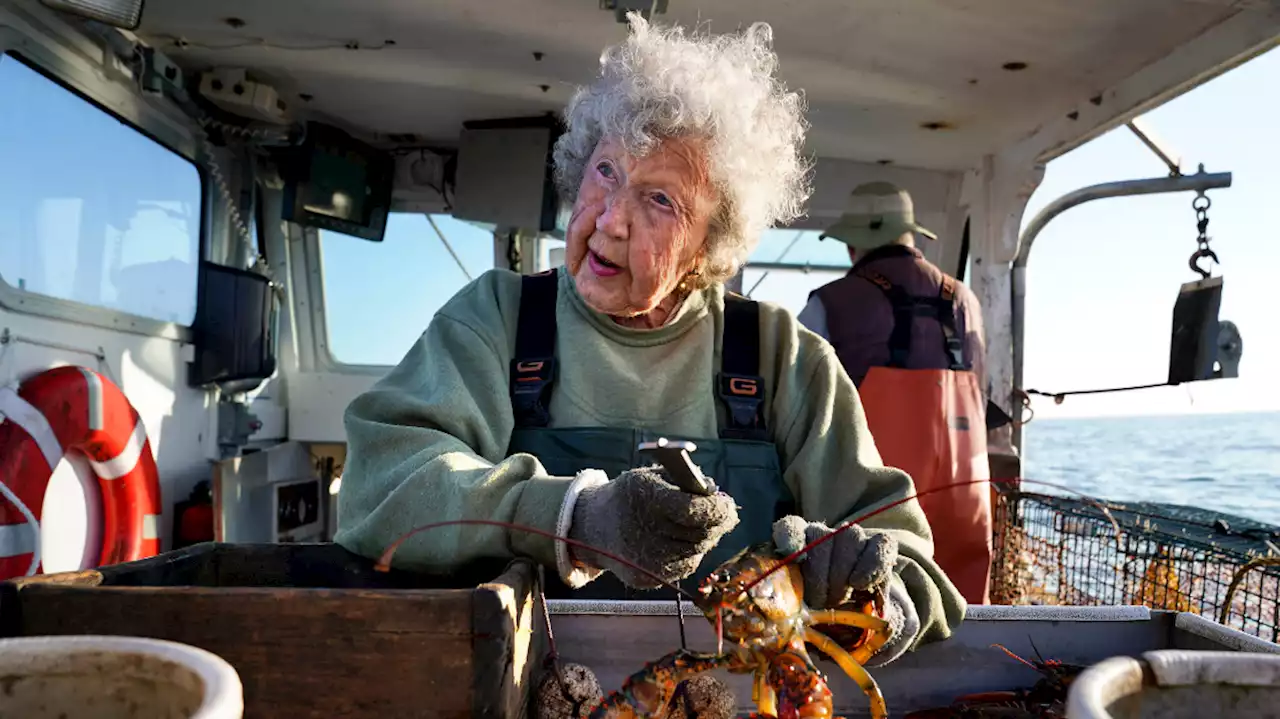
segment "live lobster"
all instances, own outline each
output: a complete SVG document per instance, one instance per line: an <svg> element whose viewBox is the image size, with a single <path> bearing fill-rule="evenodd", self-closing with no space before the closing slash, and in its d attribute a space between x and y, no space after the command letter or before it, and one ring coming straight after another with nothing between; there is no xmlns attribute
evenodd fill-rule
<svg viewBox="0 0 1280 719"><path fill-rule="evenodd" d="M873 719L888 719L887 706L880 689L863 665L889 640L889 625L884 618L885 588L858 595L844 609L811 609L803 602L803 576L795 561L815 546L835 538L839 533L880 513L931 493L978 483L1030 480L976 480L939 487L897 500L837 527L834 531L788 555L779 558L770 543L750 546L708 574L694 596L624 557L536 528L493 520L469 519L435 522L408 531L387 547L374 568L389 572L392 556L402 543L419 532L446 526L472 524L498 526L542 535L625 564L687 597L717 629L717 653L702 653L679 649L631 674L620 689L607 695L590 713L590 719L641 717L657 719L665 716L681 683L700 674L722 668L732 673L753 673L753 699L762 717L829 718L834 716L833 695L805 646L809 643L834 661L867 694ZM853 638L843 646L815 628L820 625L854 628ZM1032 482L1076 491L1045 482Z"/></svg>
<svg viewBox="0 0 1280 719"><path fill-rule="evenodd" d="M753 697L762 717L833 717L833 699L829 688L806 649L806 643L814 645L830 657L868 694L873 718L887 718L886 704L877 684L862 666L889 638L889 624L877 614L883 613L883 593L861 597L856 609L811 610L803 603L803 579L796 565L785 565L780 572L770 572L783 561L772 554L771 545L758 545L745 550L712 572L702 583L692 601L716 626L722 645L716 654L676 650L631 676L618 691L611 694L589 715L594 719L605 717L651 717L669 706L680 683L702 673L722 667L731 673L754 674ZM862 630L849 652L813 626L821 624L853 627Z"/></svg>
<svg viewBox="0 0 1280 719"><path fill-rule="evenodd" d="M1071 683L1085 670L1085 666L1044 659L1036 649L1037 660L1031 661L1019 656L1002 645L997 644L992 646L1040 673L1042 678L1030 688L968 694L957 698L948 706L909 712L902 719L1032 719L1066 719L1065 707Z"/></svg>

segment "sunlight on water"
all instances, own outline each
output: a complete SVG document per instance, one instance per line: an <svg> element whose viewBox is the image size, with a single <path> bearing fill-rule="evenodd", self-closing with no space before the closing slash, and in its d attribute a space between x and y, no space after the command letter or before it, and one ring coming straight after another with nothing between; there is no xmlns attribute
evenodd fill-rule
<svg viewBox="0 0 1280 719"><path fill-rule="evenodd" d="M1280 412L1184 416L1036 420L1026 426L1027 454L1023 473L1027 478L1059 483L1097 497L1115 501L1147 501L1189 505L1280 525Z"/></svg>

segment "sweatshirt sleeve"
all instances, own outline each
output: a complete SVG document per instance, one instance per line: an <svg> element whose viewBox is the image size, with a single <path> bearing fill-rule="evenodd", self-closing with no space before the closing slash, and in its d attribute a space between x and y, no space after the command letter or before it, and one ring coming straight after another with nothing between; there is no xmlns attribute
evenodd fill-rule
<svg viewBox="0 0 1280 719"><path fill-rule="evenodd" d="M401 534L426 523L467 518L513 522L555 533L565 497L574 478L549 476L538 459L526 453L505 457L514 422L508 394L506 325L499 307L496 278L489 276L477 279L434 316L427 329L395 369L349 405L344 418L348 439L348 452L338 504L338 526L335 542L360 555L375 559ZM397 567L446 573L474 559L528 556L548 566L558 566L553 539L489 525L456 525L421 532L402 544L393 559Z"/></svg>
<svg viewBox="0 0 1280 719"><path fill-rule="evenodd" d="M871 434L856 388L843 369L830 346L803 330L787 330L788 321L780 318L779 337L791 334L793 350L793 362L779 364L774 414L784 465L784 476L805 519L824 522L831 526L855 519L914 493L913 481L904 471L884 466ZM933 537L919 503L913 499L860 523L868 531L884 531L897 537L900 557L895 571L911 599L919 619L919 631L911 647L948 638L965 614L966 602L933 559Z"/></svg>
<svg viewBox="0 0 1280 719"><path fill-rule="evenodd" d="M816 293L811 295L806 305L797 316L797 320L810 331L829 341L830 339L827 328L825 307Z"/></svg>

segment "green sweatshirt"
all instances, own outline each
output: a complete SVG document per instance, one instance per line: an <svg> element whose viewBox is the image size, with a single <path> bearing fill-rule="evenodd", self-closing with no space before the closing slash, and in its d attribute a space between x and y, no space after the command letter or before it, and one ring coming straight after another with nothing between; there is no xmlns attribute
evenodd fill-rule
<svg viewBox="0 0 1280 719"><path fill-rule="evenodd" d="M505 456L514 423L508 392L508 368L514 349L521 285L520 274L492 269L459 291L433 318L425 332L397 367L349 406L345 418L349 449L339 498L337 544L372 559L404 532L428 522L462 518L492 519L556 531L573 477L550 476L536 457L524 454ZM622 328L584 303L567 271L560 269L557 316L559 370L549 409L554 427L628 426L682 436L717 437L717 405L712 380L719 365L724 293L722 286L692 294L666 325L653 331ZM785 479L804 518L833 525L914 492L912 481L903 471L884 467L870 434L856 390L827 342L800 326L792 314L772 303L760 303L761 371L769 398L767 421L780 452ZM863 527L891 532L901 544L897 572L920 618L919 643L945 639L964 616L965 602L932 559L932 533L918 504L914 500L869 519ZM554 539L493 526L476 525L439 528L418 534L400 547L394 559L398 567L441 572L482 557L528 556L551 568L558 566Z"/></svg>

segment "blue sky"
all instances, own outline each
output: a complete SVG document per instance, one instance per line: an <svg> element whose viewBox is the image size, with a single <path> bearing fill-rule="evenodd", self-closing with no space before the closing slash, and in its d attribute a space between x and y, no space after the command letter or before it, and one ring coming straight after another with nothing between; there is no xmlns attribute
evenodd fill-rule
<svg viewBox="0 0 1280 719"><path fill-rule="evenodd" d="M1034 405L1042 417L1058 414L1155 414L1280 409L1280 381L1268 372L1280 354L1280 324L1275 317L1271 297L1280 260L1280 150L1275 134L1280 108L1280 94L1273 91L1280 73L1280 50L1274 50L1146 114L1151 127L1183 156L1183 172L1194 172L1200 162L1209 171L1233 172L1233 187L1210 192L1209 237L1221 264L1212 272L1225 278L1220 318L1235 321L1242 334L1244 350L1238 379L1091 397L1070 397L1060 407L1043 398ZM1172 307L1181 283L1196 279L1186 265L1197 235L1191 202L1194 192L1171 195L1101 200L1075 208L1055 219L1038 238L1028 265L1027 387L1053 391L1159 382L1166 376ZM1043 182L1032 199L1024 223L1047 203L1073 189L1093 183L1164 175L1165 167L1127 128L1120 128L1050 163Z"/></svg>

